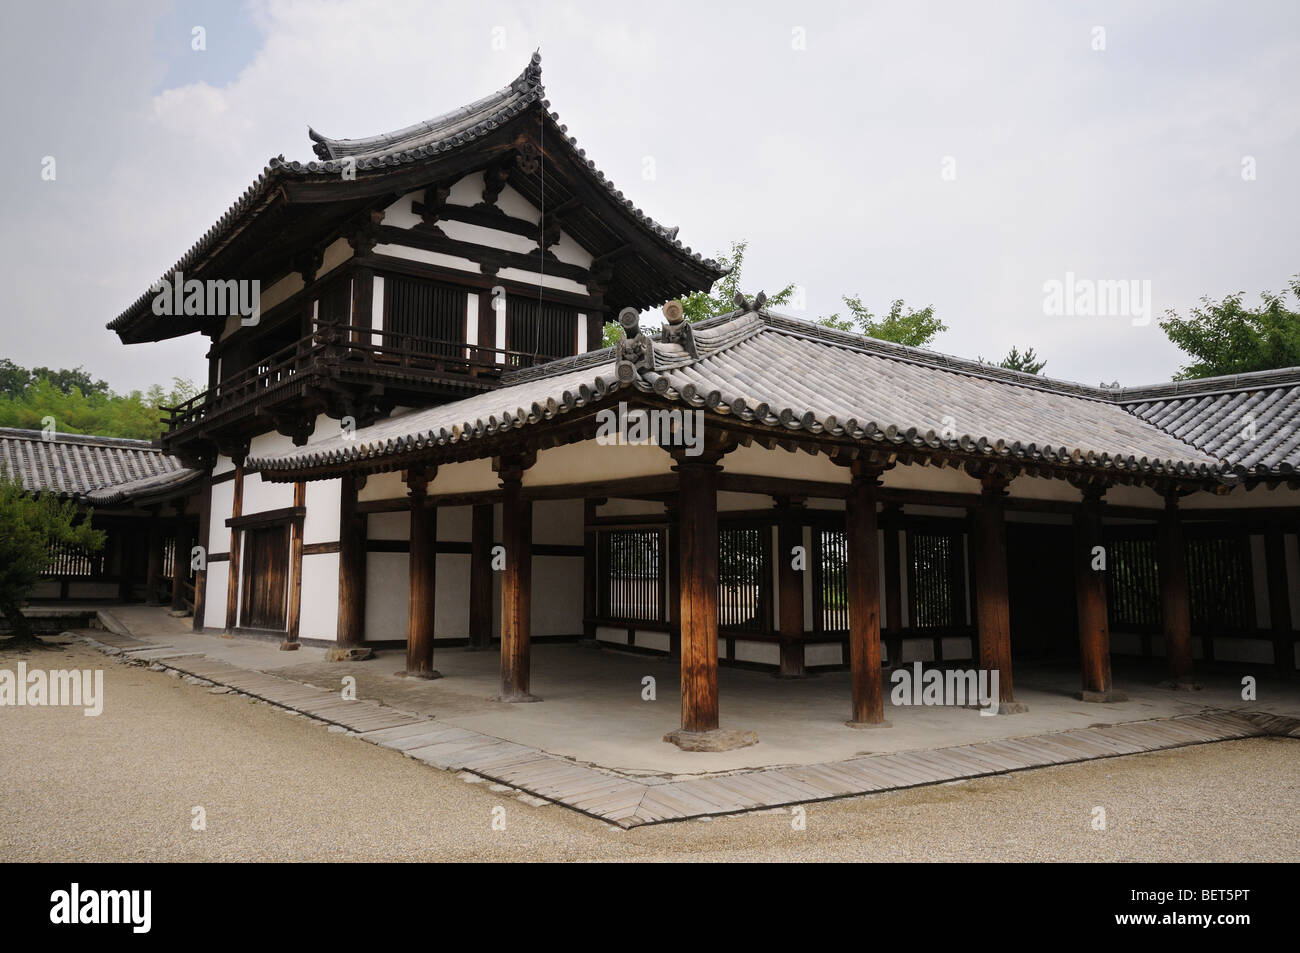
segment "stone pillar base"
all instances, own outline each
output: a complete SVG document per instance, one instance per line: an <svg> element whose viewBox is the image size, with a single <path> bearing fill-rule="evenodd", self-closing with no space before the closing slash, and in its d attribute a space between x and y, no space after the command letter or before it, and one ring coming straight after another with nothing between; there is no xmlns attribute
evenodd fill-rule
<svg viewBox="0 0 1300 953"><path fill-rule="evenodd" d="M336 647L327 648L326 661L332 662L353 661L360 661L372 658L373 654L371 649L363 647Z"/></svg>
<svg viewBox="0 0 1300 953"><path fill-rule="evenodd" d="M1204 688L1200 683L1188 678L1170 679L1159 682L1157 686L1158 687L1174 691L1199 691Z"/></svg>
<svg viewBox="0 0 1300 953"><path fill-rule="evenodd" d="M300 647L300 643L296 641L283 640L279 645L279 651L297 651Z"/></svg>
<svg viewBox="0 0 1300 953"><path fill-rule="evenodd" d="M1010 715L1022 713L1026 713L1030 710L1027 705L1013 701L1008 701L999 703L997 715Z"/></svg>
<svg viewBox="0 0 1300 953"><path fill-rule="evenodd" d="M663 741L673 744L685 751L698 752L719 752L733 750L758 743L757 734L752 731L719 728L702 731L689 731L685 729L677 729L668 733L663 737Z"/></svg>
<svg viewBox="0 0 1300 953"><path fill-rule="evenodd" d="M1128 697L1126 693L1114 690L1100 691L1083 690L1074 694L1075 699L1091 703L1116 703L1128 701Z"/></svg>
<svg viewBox="0 0 1300 953"><path fill-rule="evenodd" d="M173 618L179 618L188 616L189 612L184 609L170 609L167 614Z"/></svg>
<svg viewBox="0 0 1300 953"><path fill-rule="evenodd" d="M406 670L400 670L394 674L400 677L414 678L428 680L434 680L443 677L441 673L435 670L412 671Z"/></svg>
<svg viewBox="0 0 1300 953"><path fill-rule="evenodd" d="M504 703L531 703L543 701L540 697L527 692L517 693L508 694L499 694L494 696L493 700Z"/></svg>
<svg viewBox="0 0 1300 953"><path fill-rule="evenodd" d="M844 723L847 727L861 730L893 727L891 721L883 720L878 722L852 721L848 721Z"/></svg>

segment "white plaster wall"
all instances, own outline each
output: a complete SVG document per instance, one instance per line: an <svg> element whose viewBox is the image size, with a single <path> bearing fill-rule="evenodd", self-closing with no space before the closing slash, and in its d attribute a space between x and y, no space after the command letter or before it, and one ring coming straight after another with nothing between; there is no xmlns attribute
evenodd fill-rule
<svg viewBox="0 0 1300 953"><path fill-rule="evenodd" d="M1104 499L1109 504L1117 506L1144 507L1160 510L1164 509L1164 500L1156 491L1148 487L1119 485L1109 488Z"/></svg>
<svg viewBox="0 0 1300 953"><path fill-rule="evenodd" d="M501 268L497 274L501 279L538 286L549 289L567 292L584 296L588 294L586 286L579 282L569 279L546 274L540 276L533 272L512 268Z"/></svg>
<svg viewBox="0 0 1300 953"><path fill-rule="evenodd" d="M396 511L367 514L368 529L368 538L374 540L409 540L410 518L410 511ZM441 525L439 529L441 536Z"/></svg>
<svg viewBox="0 0 1300 953"><path fill-rule="evenodd" d="M532 632L533 636L558 635L578 635L582 634L583 608L583 560L579 557L554 557L534 555L532 567Z"/></svg>
<svg viewBox="0 0 1300 953"><path fill-rule="evenodd" d="M439 507L437 518L437 533L439 541L458 542L466 543L471 541L472 533L472 520L473 508L469 506ZM581 513L578 520L581 522Z"/></svg>
<svg viewBox="0 0 1300 953"><path fill-rule="evenodd" d="M539 451L535 464L523 473L524 486L556 485L670 474L673 461L666 451L656 446L601 444L594 439Z"/></svg>
<svg viewBox="0 0 1300 953"><path fill-rule="evenodd" d="M440 465L434 481L428 485L428 493L433 494L462 493L497 489L500 485L500 479L492 469L491 460L486 458L460 463ZM397 496L406 496L405 486L398 478L398 483L403 489Z"/></svg>
<svg viewBox="0 0 1300 953"><path fill-rule="evenodd" d="M1214 643L1214 651L1215 659L1221 661L1231 661L1271 665L1273 661L1273 645L1271 641L1262 639L1226 638L1215 638Z"/></svg>
<svg viewBox="0 0 1300 953"><path fill-rule="evenodd" d="M384 255L477 274L481 274L478 265L468 259L457 256L394 244L382 243L376 245L374 251L375 255Z"/></svg>
<svg viewBox="0 0 1300 953"><path fill-rule="evenodd" d="M665 512L665 507L663 503L653 501L618 499L611 499L597 507L597 516L606 517L653 515L663 516Z"/></svg>
<svg viewBox="0 0 1300 953"><path fill-rule="evenodd" d="M826 454L811 455L801 451L790 451L780 448L770 450L756 444L738 447L723 458L722 464L725 472L758 475L789 479L807 480L840 484L849 484L851 475L848 468L834 464Z"/></svg>
<svg viewBox="0 0 1300 953"><path fill-rule="evenodd" d="M447 638L466 638L469 633L469 606L470 558L467 554L444 554L436 556L435 626L435 637L440 639Z"/></svg>
<svg viewBox="0 0 1300 953"><path fill-rule="evenodd" d="M1205 492L1194 493L1178 501L1180 508L1189 510L1198 509L1228 509L1254 507L1300 508L1300 490L1291 490L1284 487L1271 490L1260 486L1250 490L1242 487L1235 487L1227 495L1221 496Z"/></svg>
<svg viewBox="0 0 1300 953"><path fill-rule="evenodd" d="M366 556L365 636L367 641L403 640L407 638L409 597L409 556L405 553L370 553Z"/></svg>
<svg viewBox="0 0 1300 953"><path fill-rule="evenodd" d="M843 664L843 655L841 645L833 643L808 644L805 648L805 665L810 667L815 666L836 665Z"/></svg>
<svg viewBox="0 0 1300 953"><path fill-rule="evenodd" d="M224 522L232 516L233 507L234 481L228 480L221 483L213 484L211 488L211 504L209 522L209 537L207 543L209 553L223 553L229 549L230 539L230 530Z"/></svg>
<svg viewBox="0 0 1300 953"><path fill-rule="evenodd" d="M580 500L558 500L554 501L535 501L533 505L533 543L575 545L582 545L584 541L584 503Z"/></svg>
<svg viewBox="0 0 1300 953"><path fill-rule="evenodd" d="M229 563L225 561L207 563L207 567L203 627L224 628L226 619L227 593L229 574Z"/></svg>
<svg viewBox="0 0 1300 953"><path fill-rule="evenodd" d="M627 629L604 626L597 626L595 630L595 635L597 640L616 644L627 645Z"/></svg>
<svg viewBox="0 0 1300 953"><path fill-rule="evenodd" d="M317 274L318 279L341 265L348 260L353 257L353 249L345 238L339 238L326 248L322 257L322 264Z"/></svg>
<svg viewBox="0 0 1300 953"><path fill-rule="evenodd" d="M358 500L363 502L396 499L405 499L408 495L408 489L401 477L400 472L384 472L386 473L369 474L365 486L358 491Z"/></svg>
<svg viewBox="0 0 1300 953"><path fill-rule="evenodd" d="M305 554L302 558L302 586L300 628L300 638L335 641L337 637L338 586L339 558L337 553Z"/></svg>
<svg viewBox="0 0 1300 953"><path fill-rule="evenodd" d="M233 462L230 457L223 455L219 455L214 464L212 472L214 476L220 475L233 470L234 466Z"/></svg>
<svg viewBox="0 0 1300 953"><path fill-rule="evenodd" d="M900 465L885 471L881 478L881 483L884 487L962 493L980 493L981 487L979 481L960 470L955 469L913 465Z"/></svg>
<svg viewBox="0 0 1300 953"><path fill-rule="evenodd" d="M717 495L717 508L719 512L755 510L764 510L774 508L772 498L766 494L741 493L730 491L720 491Z"/></svg>
<svg viewBox="0 0 1300 953"><path fill-rule="evenodd" d="M244 478L243 502L241 515L250 515L293 506L294 488L292 483L271 483L263 480L260 473L247 473Z"/></svg>
<svg viewBox="0 0 1300 953"><path fill-rule="evenodd" d="M306 545L320 543L334 542L339 540L339 517L341 480L310 481L306 485L306 513L303 529L303 540Z"/></svg>
<svg viewBox="0 0 1300 953"><path fill-rule="evenodd" d="M780 653L779 644L768 642L761 642L737 639L734 648L734 657L736 661L750 662L777 666L780 661Z"/></svg>
<svg viewBox="0 0 1300 953"><path fill-rule="evenodd" d="M1010 495L1015 498L1059 501L1077 503L1082 499L1081 492L1065 480L1025 476L1017 476L1009 486Z"/></svg>

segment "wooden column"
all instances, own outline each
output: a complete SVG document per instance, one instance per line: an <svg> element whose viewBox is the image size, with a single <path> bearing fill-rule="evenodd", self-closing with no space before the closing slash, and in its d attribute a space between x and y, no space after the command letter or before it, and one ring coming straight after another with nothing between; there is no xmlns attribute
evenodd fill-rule
<svg viewBox="0 0 1300 953"><path fill-rule="evenodd" d="M889 504L882 510L881 521L884 528L884 550L885 588L884 593L885 615L885 640L888 653L888 664L891 669L899 667L902 663L902 601L900 545L901 536L900 527L902 508L897 504Z"/></svg>
<svg viewBox="0 0 1300 953"><path fill-rule="evenodd" d="M238 623L238 611L242 538L242 531L236 527L231 527L228 560L229 571L228 576L225 630L226 634L232 633ZM242 514L244 471L242 458L236 463L233 484L233 498L231 518L239 518Z"/></svg>
<svg viewBox="0 0 1300 953"><path fill-rule="evenodd" d="M187 579L191 548L190 527L185 515L185 501L183 499L175 504L178 512L174 521L174 551L170 608L172 612L183 612L185 608L185 583Z"/></svg>
<svg viewBox="0 0 1300 953"><path fill-rule="evenodd" d="M682 641L681 610L681 600L682 588L680 514L676 505L668 504L665 509L668 540L667 548L668 552L667 574L668 578L668 603L670 608L669 633L669 657L680 660Z"/></svg>
<svg viewBox="0 0 1300 953"><path fill-rule="evenodd" d="M1101 513L1104 486L1088 485L1083 490L1084 499L1074 514L1075 580L1079 636L1082 689L1077 697L1088 702L1116 702L1126 700L1126 695L1114 691L1112 685L1106 576L1109 565L1109 554L1104 547ZM1099 558L1093 554L1098 548L1106 561L1105 569L1096 568Z"/></svg>
<svg viewBox="0 0 1300 953"><path fill-rule="evenodd" d="M778 677L795 678L805 677L804 612L804 574L807 564L805 555L804 570L797 570L793 564L795 548L803 546L803 500L782 497L777 499L777 549L776 558L778 582L778 629L780 641L780 656Z"/></svg>
<svg viewBox="0 0 1300 953"><path fill-rule="evenodd" d="M1286 567L1283 527L1275 521L1265 529L1265 554L1271 629L1273 637L1275 667L1283 673L1295 670L1295 642L1292 626L1290 597Z"/></svg>
<svg viewBox="0 0 1300 953"><path fill-rule="evenodd" d="M327 652L327 661L352 660L369 656L369 651L363 647L365 632L366 547L366 515L357 512L358 478L350 474L342 477L340 489L338 607L337 614L336 645Z"/></svg>
<svg viewBox="0 0 1300 953"><path fill-rule="evenodd" d="M498 700L508 702L529 702L539 700L530 693L531 588L532 503L522 495L522 472L532 460L502 458L499 468L502 491L502 540L505 569L501 584L501 687Z"/></svg>
<svg viewBox="0 0 1300 953"><path fill-rule="evenodd" d="M1162 622L1164 646L1170 679L1165 685L1178 689L1189 689L1197 687L1192 680L1193 666L1191 652L1191 624L1186 562L1186 549L1177 504L1178 497L1176 491L1166 493L1166 505L1158 524L1158 570L1161 590Z"/></svg>
<svg viewBox="0 0 1300 953"><path fill-rule="evenodd" d="M596 636L596 625L595 620L599 612L598 601L599 570L598 533L594 524L598 503L592 499L584 499L583 572L583 639L594 640Z"/></svg>
<svg viewBox="0 0 1300 953"><path fill-rule="evenodd" d="M880 470L855 461L846 506L846 582L849 618L849 642L852 697L852 714L848 724L853 727L886 727L890 724L884 719L880 637L880 565L876 489Z"/></svg>
<svg viewBox="0 0 1300 953"><path fill-rule="evenodd" d="M493 623L492 614L493 572L491 564L494 533L494 504L474 504L472 511L471 544L471 563L469 597L469 650L484 650L490 647Z"/></svg>
<svg viewBox="0 0 1300 953"><path fill-rule="evenodd" d="M160 592L164 550L164 539L162 531L162 522L157 507L153 507L148 518L147 545L146 604L155 606L161 604Z"/></svg>
<svg viewBox="0 0 1300 953"><path fill-rule="evenodd" d="M998 475L984 476L981 497L973 512L971 541L976 583L975 597L980 666L986 671L999 673L999 714L1011 714L1026 711L1026 707L1014 701L1010 638L1010 626L1004 500L1009 479Z"/></svg>
<svg viewBox="0 0 1300 953"><path fill-rule="evenodd" d="M685 732L705 732L719 728L718 663L718 545L717 486L721 468L715 464L697 462L685 457L675 468L678 474L679 550L680 579L681 729Z"/></svg>
<svg viewBox="0 0 1300 953"><path fill-rule="evenodd" d="M432 475L422 471L409 471L407 477L410 506L408 627L405 676L432 679L442 677L433 667L435 624L437 509L427 498L427 483Z"/></svg>
<svg viewBox="0 0 1300 953"><path fill-rule="evenodd" d="M280 644L280 650L289 651L298 649L301 617L302 567L304 523L305 516L296 516L291 525L286 638ZM306 482L297 480L294 484L293 507L301 509L306 507Z"/></svg>
<svg viewBox="0 0 1300 953"><path fill-rule="evenodd" d="M205 478L199 505L199 530L197 543L202 549L203 555L199 567L195 571L194 584L195 590L192 629L200 632L203 628L206 609L206 591L208 546L210 535L211 503L211 476L210 471ZM185 559L192 559L187 551Z"/></svg>

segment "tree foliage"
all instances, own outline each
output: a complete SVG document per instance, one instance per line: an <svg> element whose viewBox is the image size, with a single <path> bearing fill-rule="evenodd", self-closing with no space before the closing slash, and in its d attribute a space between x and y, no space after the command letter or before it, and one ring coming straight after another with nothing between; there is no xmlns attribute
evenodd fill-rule
<svg viewBox="0 0 1300 953"><path fill-rule="evenodd" d="M20 610L20 606L34 588L49 562L51 551L56 547L78 547L94 552L104 547L105 534L91 528L91 512L80 513L75 503L44 494L37 497L27 493L17 481L0 471L0 613L9 623L17 642L29 642L35 640L30 625Z"/></svg>
<svg viewBox="0 0 1300 953"><path fill-rule="evenodd" d="M1014 345L1001 361L997 362L997 366L1007 369L1034 375L1040 374L1047 362L1040 359L1032 346L1021 353ZM980 356L977 360L982 363L993 363Z"/></svg>
<svg viewBox="0 0 1300 953"><path fill-rule="evenodd" d="M48 368L25 369L6 359L0 359L0 426L43 430L47 418L53 418L55 429L61 432L152 439L162 431L161 408L184 402L197 394L197 387L188 380L173 377L170 388L155 384L147 390L120 394L113 393L104 381L95 381L81 368L53 371Z"/></svg>
<svg viewBox="0 0 1300 953"><path fill-rule="evenodd" d="M878 318L863 304L859 295L843 296L842 300L849 310L849 317L843 319L838 312L818 319L817 324L838 330L859 333L865 336L913 347L925 347L935 335L948 330L948 326L934 316L932 305L919 310L906 307L902 299L892 300L889 314Z"/></svg>
<svg viewBox="0 0 1300 953"><path fill-rule="evenodd" d="M1205 296L1185 319L1170 310L1159 324L1171 341L1194 360L1183 366L1175 376L1176 381L1296 366L1300 366L1300 313L1287 307L1287 292L1276 294L1266 291L1261 293L1261 305L1252 309L1243 303L1244 292L1228 295L1219 302ZM1289 293L1300 300L1300 274L1290 281Z"/></svg>

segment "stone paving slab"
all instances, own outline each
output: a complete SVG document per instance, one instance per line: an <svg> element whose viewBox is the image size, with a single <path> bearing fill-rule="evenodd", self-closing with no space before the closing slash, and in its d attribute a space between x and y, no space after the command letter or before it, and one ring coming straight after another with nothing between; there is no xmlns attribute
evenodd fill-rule
<svg viewBox="0 0 1300 953"><path fill-rule="evenodd" d="M943 747L875 755L828 763L759 769L681 779L628 777L469 729L442 725L429 716L408 713L370 700L344 700L336 689L320 688L277 675L245 669L199 654L177 654L170 647L144 642L128 648L129 636L116 636L113 645L92 632L85 637L130 657L201 678L356 733L361 738L441 769L466 771L624 828L793 805L1014 772L1053 765L1251 737L1271 735L1300 738L1300 721L1266 713L1221 710Z"/></svg>

